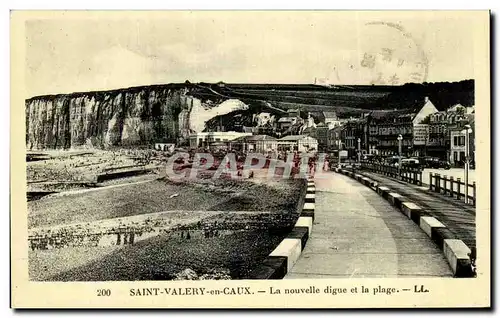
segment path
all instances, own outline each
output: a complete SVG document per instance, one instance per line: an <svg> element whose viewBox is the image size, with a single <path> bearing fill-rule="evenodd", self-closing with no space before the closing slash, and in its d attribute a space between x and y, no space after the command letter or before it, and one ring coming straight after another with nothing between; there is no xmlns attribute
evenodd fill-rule
<svg viewBox="0 0 500 318"><path fill-rule="evenodd" d="M316 179L316 200L315 219L312 233L303 252L295 265L285 278L327 278L400 277L446 276L451 277L452 273L442 253L420 228L372 190L352 179L342 175L331 172L326 179Z"/></svg>
<svg viewBox="0 0 500 318"><path fill-rule="evenodd" d="M361 173L409 199L418 205L431 215L436 218L442 223L459 239L463 240L466 245L470 248L476 247L476 227L475 218L476 210L474 207L454 198L443 196L445 195L430 192L427 187L421 187L378 174L363 171Z"/></svg>

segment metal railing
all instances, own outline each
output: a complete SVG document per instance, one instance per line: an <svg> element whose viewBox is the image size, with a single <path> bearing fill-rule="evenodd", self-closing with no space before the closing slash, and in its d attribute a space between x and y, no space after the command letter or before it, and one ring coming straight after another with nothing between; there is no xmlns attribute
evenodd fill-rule
<svg viewBox="0 0 500 318"><path fill-rule="evenodd" d="M422 169L417 168L405 167L401 167L401 168L383 164L363 162L361 164L361 169L399 179L403 181L421 186L422 184Z"/></svg>
<svg viewBox="0 0 500 318"><path fill-rule="evenodd" d="M429 190L452 197L456 198L465 202L465 186L469 187L468 193L472 193L472 195L468 194L467 203L476 206L476 182L466 185L465 182L461 181L461 178L457 178L456 180L452 177L442 176L438 174L430 172L429 175Z"/></svg>

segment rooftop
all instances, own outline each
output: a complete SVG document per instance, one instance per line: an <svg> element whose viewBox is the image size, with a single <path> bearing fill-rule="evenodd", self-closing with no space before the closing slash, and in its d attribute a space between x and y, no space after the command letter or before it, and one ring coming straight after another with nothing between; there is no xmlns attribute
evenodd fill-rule
<svg viewBox="0 0 500 318"><path fill-rule="evenodd" d="M231 141L236 142L243 142L256 141L260 141L269 140L269 141L273 140L277 140L276 138L271 136L265 135L253 135L249 136L241 136Z"/></svg>
<svg viewBox="0 0 500 318"><path fill-rule="evenodd" d="M277 140L277 138L271 136L265 135L253 135L251 136L247 136L246 140L247 139L249 141L256 141L273 140Z"/></svg>
<svg viewBox="0 0 500 318"><path fill-rule="evenodd" d="M296 141L301 140L308 137L307 135L288 135L290 136L286 136L278 140L283 141Z"/></svg>
<svg viewBox="0 0 500 318"><path fill-rule="evenodd" d="M337 113L334 111L324 111L323 114L325 118L337 118Z"/></svg>
<svg viewBox="0 0 500 318"><path fill-rule="evenodd" d="M296 117L282 117L277 121L280 122L289 122L294 121L292 120L298 118Z"/></svg>

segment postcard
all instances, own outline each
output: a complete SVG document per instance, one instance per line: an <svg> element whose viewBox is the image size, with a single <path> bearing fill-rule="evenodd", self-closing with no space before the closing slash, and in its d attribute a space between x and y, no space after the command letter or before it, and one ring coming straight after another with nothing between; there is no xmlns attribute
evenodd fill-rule
<svg viewBox="0 0 500 318"><path fill-rule="evenodd" d="M11 308L388 308L491 307L490 176L490 11L11 11Z"/></svg>

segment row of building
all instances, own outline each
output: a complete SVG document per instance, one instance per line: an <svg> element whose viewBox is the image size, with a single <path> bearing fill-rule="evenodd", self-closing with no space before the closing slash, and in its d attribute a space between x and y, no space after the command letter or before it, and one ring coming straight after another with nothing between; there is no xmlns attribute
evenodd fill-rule
<svg viewBox="0 0 500 318"><path fill-rule="evenodd" d="M251 133L229 131L231 132L203 132L192 134L189 138L189 142L190 148L195 149L200 148L214 150L220 149L233 151L252 152L256 152L265 154L283 151L291 152L295 151L302 152L316 152L318 149L318 140L307 135L290 135L280 138L273 137L268 135L255 135Z"/></svg>
<svg viewBox="0 0 500 318"><path fill-rule="evenodd" d="M405 111L380 111L368 113L359 118L353 118L346 120L333 128L316 129L315 137L318 139L319 149L327 151L348 150L348 157L356 157L359 148L363 154L370 154L383 156L398 155L400 141L402 155L408 157L435 157L449 162L456 165L463 163L466 157L465 130L466 125L470 126L472 131L469 135L469 157L474 161L475 146L474 107L465 107L461 105L456 105L444 111L439 111L429 99L425 98L420 107L411 112ZM397 140L400 135L402 140Z"/></svg>
<svg viewBox="0 0 500 318"><path fill-rule="evenodd" d="M357 158L359 148L362 154L370 154L384 156L399 155L400 142L403 157L436 157L456 165L464 162L466 149L464 128L469 124L472 130L469 140L470 158L474 159L475 147L474 108L456 105L444 111L439 111L427 97L420 102L416 101L412 110L380 110L368 112L357 118L340 119L335 112L322 112L322 115L313 118L309 112L306 118L302 118L299 110L290 109L285 116L276 119L268 113L254 114L257 124L240 132L228 131L201 132L193 134L189 137L190 148L224 148L237 151L265 153L283 151L293 151L306 152L317 151L335 153L340 150L345 150L349 158Z"/></svg>

